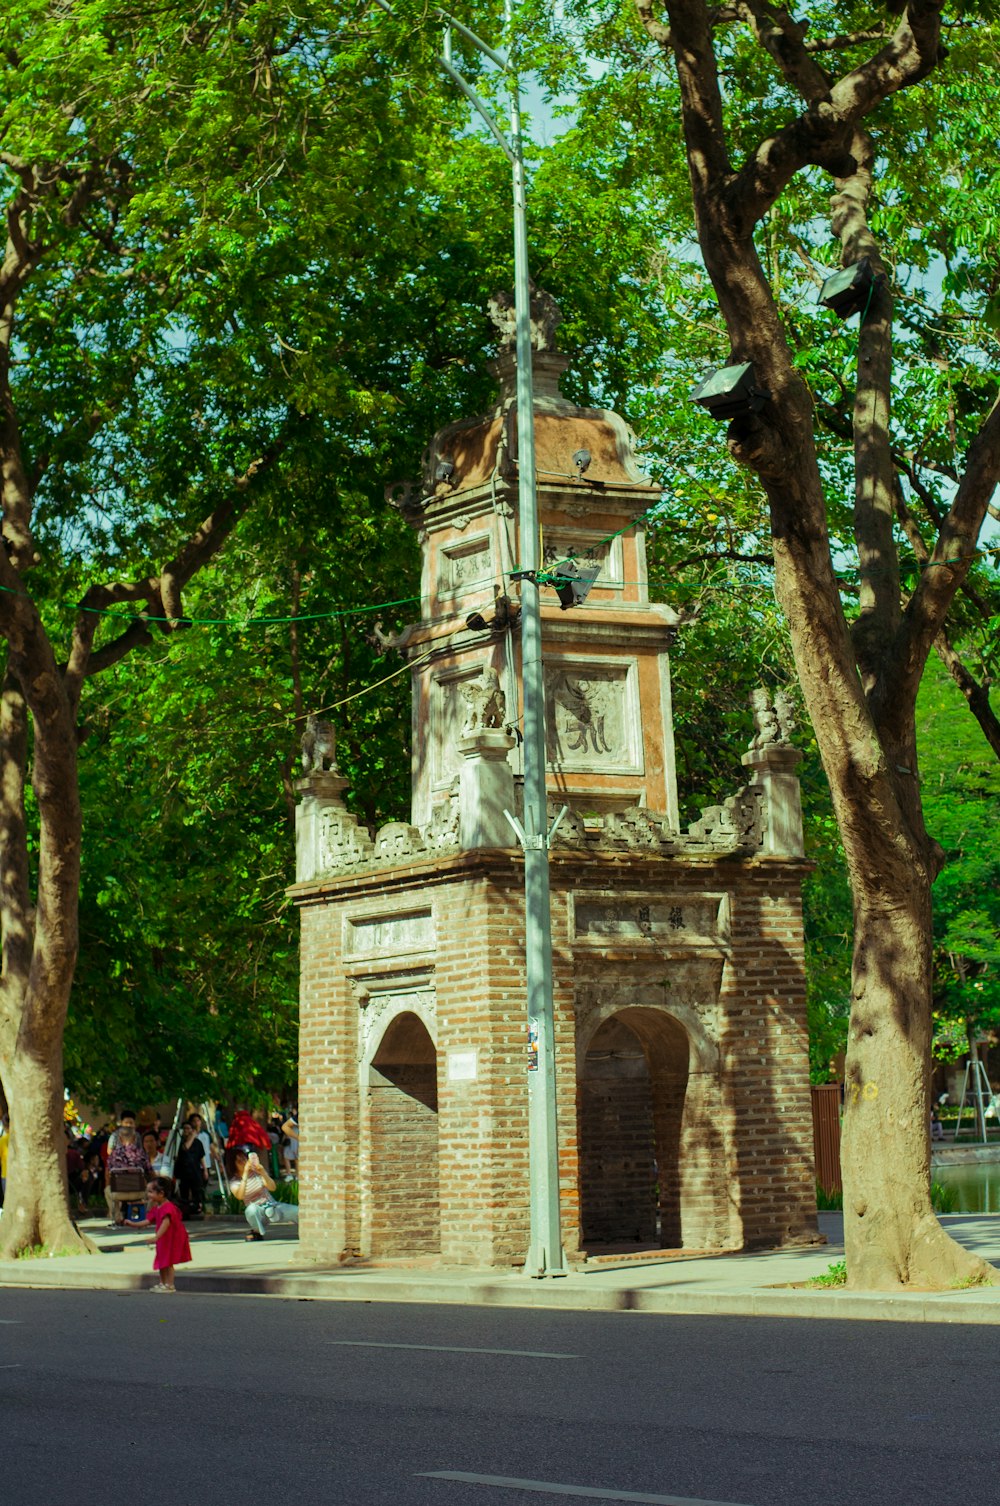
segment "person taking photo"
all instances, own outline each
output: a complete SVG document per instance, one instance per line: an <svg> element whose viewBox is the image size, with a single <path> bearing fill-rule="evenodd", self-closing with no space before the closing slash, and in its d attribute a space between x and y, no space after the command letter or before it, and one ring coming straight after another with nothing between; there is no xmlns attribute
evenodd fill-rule
<svg viewBox="0 0 1000 1506"><path fill-rule="evenodd" d="M235 1151L235 1174L229 1185L232 1195L244 1206L244 1214L251 1231L246 1237L247 1241L264 1239L269 1224L298 1223L298 1208L293 1205L280 1203L273 1196L276 1184L260 1160L257 1151L241 1147Z"/></svg>

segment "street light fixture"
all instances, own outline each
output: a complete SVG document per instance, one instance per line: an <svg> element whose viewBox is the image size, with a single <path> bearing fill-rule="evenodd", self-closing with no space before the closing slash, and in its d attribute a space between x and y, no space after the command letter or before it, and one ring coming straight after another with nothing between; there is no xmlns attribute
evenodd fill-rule
<svg viewBox="0 0 1000 1506"><path fill-rule="evenodd" d="M870 296L875 278L870 259L864 258L832 275L824 281L819 291L818 300L821 305L829 309L838 317L845 320L862 310Z"/></svg>
<svg viewBox="0 0 1000 1506"><path fill-rule="evenodd" d="M556 590L562 610L566 610L583 602L601 571L601 564L580 568L573 560L563 562L550 574L549 581Z"/></svg>
<svg viewBox="0 0 1000 1506"><path fill-rule="evenodd" d="M704 407L712 418L718 421L725 421L759 412L770 395L757 385L753 365L748 362L719 368L708 373L690 395L689 401Z"/></svg>
<svg viewBox="0 0 1000 1506"><path fill-rule="evenodd" d="M539 527L536 476L525 172L521 131L520 85L511 62L447 12L434 6L431 13L446 25L440 66L475 109L510 162L512 170L518 481L522 591L520 616L522 659L524 788L523 822L506 813L524 851L525 889L525 942L529 1057L528 1076L530 1230L524 1273L532 1277L567 1275L561 1235L555 1073L551 926L548 851L559 817L549 830L547 811L545 705L541 642ZM487 106L454 65L451 43L453 30L504 73L510 93L510 136L498 125ZM513 27L513 2L505 0L505 25L509 34ZM375 0L382 10L393 14L388 0Z"/></svg>

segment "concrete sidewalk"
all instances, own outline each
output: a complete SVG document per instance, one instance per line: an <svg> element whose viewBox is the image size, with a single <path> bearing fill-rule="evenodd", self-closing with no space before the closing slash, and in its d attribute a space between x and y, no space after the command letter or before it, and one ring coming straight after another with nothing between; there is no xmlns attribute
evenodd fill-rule
<svg viewBox="0 0 1000 1506"><path fill-rule="evenodd" d="M278 1229L264 1242L246 1244L243 1220L212 1220L189 1226L194 1262L178 1271L179 1290L315 1300L414 1302L684 1314L749 1315L1000 1324L1000 1287L959 1291L882 1296L800 1287L843 1257L841 1215L821 1214L819 1224L829 1243L807 1249L705 1257L635 1258L634 1263L588 1268L563 1278L532 1281L515 1272L444 1267L428 1262L322 1267L301 1263L294 1229ZM137 1231L112 1230L92 1219L82 1226L101 1247L100 1254L0 1262L0 1286L101 1290L137 1290L152 1284L152 1250ZM958 1241L1000 1267L1000 1216L952 1215L941 1220Z"/></svg>

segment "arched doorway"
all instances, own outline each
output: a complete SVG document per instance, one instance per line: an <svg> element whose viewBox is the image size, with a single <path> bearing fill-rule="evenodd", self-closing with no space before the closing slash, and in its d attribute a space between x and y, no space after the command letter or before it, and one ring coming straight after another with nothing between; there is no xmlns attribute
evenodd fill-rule
<svg viewBox="0 0 1000 1506"><path fill-rule="evenodd" d="M591 1038L581 1069L578 1088L579 1173L582 1243L585 1248L620 1245L678 1248L682 1244L680 1142L689 1067L689 1041L683 1027L666 1012L645 1008L626 1008L604 1021Z"/></svg>
<svg viewBox="0 0 1000 1506"><path fill-rule="evenodd" d="M440 1252L440 1216L438 1170L437 1050L426 1028L417 1015L405 1012L392 1021L375 1055L369 1073L369 1112L371 1155L371 1252L373 1256L404 1256Z"/></svg>

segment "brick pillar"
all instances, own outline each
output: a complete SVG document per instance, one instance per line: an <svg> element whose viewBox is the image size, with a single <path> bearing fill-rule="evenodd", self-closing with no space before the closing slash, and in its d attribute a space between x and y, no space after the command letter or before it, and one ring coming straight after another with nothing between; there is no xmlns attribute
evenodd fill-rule
<svg viewBox="0 0 1000 1506"><path fill-rule="evenodd" d="M301 1196L300 1257L330 1264L357 1250L357 1126L358 1122L355 1005L350 995L340 961L340 918L336 908L313 904L301 908L300 1141L300 1182Z"/></svg>
<svg viewBox="0 0 1000 1506"><path fill-rule="evenodd" d="M441 888L438 901L437 1006L439 1043L441 1252L444 1263L483 1265L493 1264L493 1225L496 1212L492 1184L495 1149L493 1142L492 1085L495 1062L490 1009L490 946L492 910L497 898L492 884L477 874Z"/></svg>
<svg viewBox="0 0 1000 1506"><path fill-rule="evenodd" d="M742 1216L744 1243L750 1247L807 1243L817 1238L805 991L804 948L798 869L765 859L734 899L733 955L727 1004L726 1063L735 1109L735 1193Z"/></svg>

